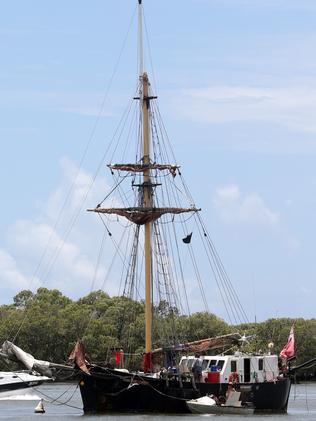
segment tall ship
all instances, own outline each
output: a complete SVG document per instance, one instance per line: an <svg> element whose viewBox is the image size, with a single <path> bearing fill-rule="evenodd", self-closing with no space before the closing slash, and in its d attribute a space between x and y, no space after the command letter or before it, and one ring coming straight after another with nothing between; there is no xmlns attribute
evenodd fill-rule
<svg viewBox="0 0 316 421"><path fill-rule="evenodd" d="M290 380L287 367L271 349L264 353L247 353L243 351L246 338L238 333L226 333L213 337L187 341L177 335L177 325L181 311L185 312L185 303L195 296L194 288L187 292L185 284L192 285L194 280L201 284L200 266L193 250L193 241L198 250L199 257L204 253L204 265L207 261L221 292L222 297L233 312L243 312L240 302L207 231L201 216L201 210L195 203L173 154L157 104L157 96L153 91L148 74L144 67L143 42L143 0L138 0L138 69L139 77L136 92L133 98L135 123L124 123L128 128L124 146L122 141L124 130L120 128L118 145L114 149L122 148L121 161L107 164L114 179L113 187L103 201L88 210L98 215L108 234L113 235L109 225L113 222L124 226L122 239L115 244L125 275L121 275L123 295L132 300L144 300L145 329L142 362L139 367L129 367L127 362L120 360L128 353L126 349L120 349L121 343L113 351L117 358L116 364L93 364L86 356L82 345L79 341L71 355L71 359L80 372L80 389L85 413L117 411L130 412L184 413L189 412L187 401L212 394L220 401L225 401L228 390L232 385L240 394L240 404L250 406L256 411L286 412L290 390ZM160 312L168 315L168 326L160 326L165 323L162 318L156 322L154 316ZM154 338L160 327L165 329L165 340ZM131 250L128 258L122 256L129 245ZM131 320L129 338L132 343L133 324ZM185 247L185 258L181 262L180 251ZM127 339L122 331L121 337L126 346ZM191 260L194 270L187 268ZM200 301L207 301L203 292ZM140 293L144 286L144 298Z"/></svg>

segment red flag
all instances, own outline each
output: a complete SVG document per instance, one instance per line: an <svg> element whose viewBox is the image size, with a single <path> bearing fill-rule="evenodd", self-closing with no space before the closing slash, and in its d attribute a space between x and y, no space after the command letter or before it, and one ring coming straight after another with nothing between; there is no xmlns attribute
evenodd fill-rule
<svg viewBox="0 0 316 421"><path fill-rule="evenodd" d="M152 370L151 352L148 352L143 354L143 368L145 373L151 372Z"/></svg>
<svg viewBox="0 0 316 421"><path fill-rule="evenodd" d="M119 365L121 360L121 352L115 352L115 358L117 365Z"/></svg>
<svg viewBox="0 0 316 421"><path fill-rule="evenodd" d="M292 325L288 339L287 343L284 347L280 353L280 357L283 359L285 359L293 357L295 355L294 344L295 346L294 335L294 325Z"/></svg>

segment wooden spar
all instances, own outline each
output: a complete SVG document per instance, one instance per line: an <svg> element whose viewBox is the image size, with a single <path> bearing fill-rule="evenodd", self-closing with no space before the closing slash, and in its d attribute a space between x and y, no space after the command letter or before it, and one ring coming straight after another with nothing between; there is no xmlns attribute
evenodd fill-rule
<svg viewBox="0 0 316 421"><path fill-rule="evenodd" d="M147 74L144 70L143 34L142 31L142 1L138 0L138 32L139 54L139 74L141 82L141 88L140 97L142 110L143 136L143 165L149 166L150 162L150 149L149 126L149 109L150 105L149 90L149 83ZM152 347L152 304L151 259L151 222L149 221L145 223L144 232L144 245L145 267L145 352L150 354ZM142 206L145 208L149 208L152 206L151 199L150 169L148 168L143 173L143 202Z"/></svg>
<svg viewBox="0 0 316 421"><path fill-rule="evenodd" d="M130 221L138 225L144 225L148 222L153 222L160 218L163 214L177 214L191 212L196 212L202 210L193 207L189 208L166 208L144 207L142 203L142 207L118 208L105 208L97 207L93 209L87 209L87 211L106 214L114 214L125 217ZM160 184L151 184L147 186L142 183L141 185L134 185L144 188L142 189L149 188Z"/></svg>
<svg viewBox="0 0 316 421"><path fill-rule="evenodd" d="M151 222L147 222L145 225L144 244L145 262L145 352L147 353L151 352L152 346L152 306L151 299L152 293L151 270ZM141 77L142 83L142 105L143 127L143 165L149 165L150 161L149 123L149 106L150 102L148 96L148 91L149 83L147 74L143 73ZM144 188L143 192L144 196L143 206L146 208L151 208L151 195L150 174L150 170L148 169L143 172L143 182Z"/></svg>

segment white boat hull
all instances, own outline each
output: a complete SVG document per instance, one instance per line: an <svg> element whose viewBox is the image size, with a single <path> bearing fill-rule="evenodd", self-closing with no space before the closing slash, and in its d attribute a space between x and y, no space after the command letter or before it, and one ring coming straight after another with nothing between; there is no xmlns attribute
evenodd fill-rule
<svg viewBox="0 0 316 421"><path fill-rule="evenodd" d="M44 382L53 380L48 377L34 374L24 371L17 372L0 372L0 399L5 399L14 397L19 396L30 395L29 391L30 391L32 387L37 386Z"/></svg>
<svg viewBox="0 0 316 421"><path fill-rule="evenodd" d="M237 406L215 405L211 405L200 403L196 400L187 401L187 405L190 411L191 412L197 414L229 414L246 415L254 413L254 408L243 406Z"/></svg>

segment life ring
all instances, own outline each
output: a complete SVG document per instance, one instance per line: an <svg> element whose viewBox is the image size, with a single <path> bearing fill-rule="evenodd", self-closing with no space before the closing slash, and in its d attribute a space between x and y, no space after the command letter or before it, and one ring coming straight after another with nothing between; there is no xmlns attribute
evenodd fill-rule
<svg viewBox="0 0 316 421"><path fill-rule="evenodd" d="M239 383L239 376L237 372L232 372L230 375L228 380L230 381L228 382L234 384Z"/></svg>

